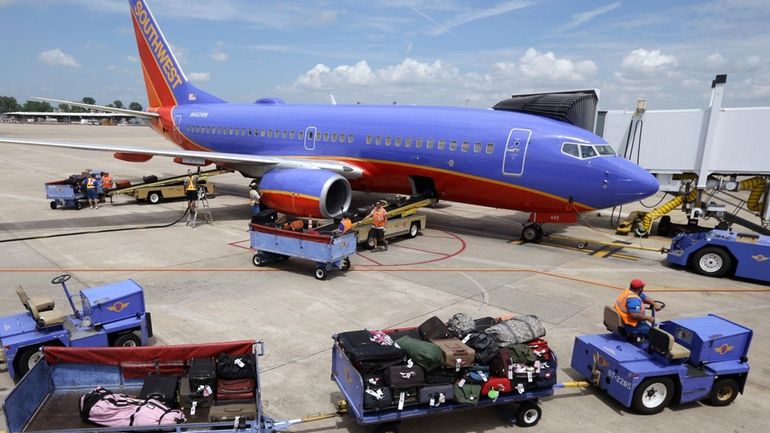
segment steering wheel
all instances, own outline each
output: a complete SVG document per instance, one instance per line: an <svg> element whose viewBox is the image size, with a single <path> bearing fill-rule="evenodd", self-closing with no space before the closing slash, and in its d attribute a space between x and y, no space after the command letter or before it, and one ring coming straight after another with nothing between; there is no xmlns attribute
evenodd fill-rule
<svg viewBox="0 0 770 433"><path fill-rule="evenodd" d="M51 282L53 284L61 284L67 281L71 278L71 274L62 274L52 279Z"/></svg>
<svg viewBox="0 0 770 433"><path fill-rule="evenodd" d="M666 306L664 302L656 300L653 303L653 308L651 308L652 312L651 310L653 321L653 326L657 326L656 312L658 309L662 310ZM659 307L657 308L654 307Z"/></svg>

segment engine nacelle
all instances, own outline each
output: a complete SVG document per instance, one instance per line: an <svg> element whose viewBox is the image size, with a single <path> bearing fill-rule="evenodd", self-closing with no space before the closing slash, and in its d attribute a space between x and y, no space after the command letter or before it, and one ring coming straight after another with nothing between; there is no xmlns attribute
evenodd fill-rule
<svg viewBox="0 0 770 433"><path fill-rule="evenodd" d="M260 181L261 203L266 206L281 212L302 217L311 216L317 218L333 218L340 215L350 207L352 194L350 185L344 177L331 171L320 169L298 169L274 169L266 172Z"/></svg>

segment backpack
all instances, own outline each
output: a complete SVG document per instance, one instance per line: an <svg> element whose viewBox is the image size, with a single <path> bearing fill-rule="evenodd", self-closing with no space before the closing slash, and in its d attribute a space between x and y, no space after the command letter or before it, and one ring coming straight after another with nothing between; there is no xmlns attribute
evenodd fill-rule
<svg viewBox="0 0 770 433"><path fill-rule="evenodd" d="M524 315L522 316L517 316L509 320L504 321L487 329L485 332L491 336L499 343L505 345L513 343L524 343L545 336L546 331L541 322L535 315Z"/></svg>
<svg viewBox="0 0 770 433"><path fill-rule="evenodd" d="M450 318L447 324L448 330L458 338L462 339L470 332L474 331L475 325L473 318L469 315L465 313L457 313Z"/></svg>
<svg viewBox="0 0 770 433"><path fill-rule="evenodd" d="M97 387L92 391L82 396L79 401L80 418L85 422L107 427L151 426L158 425L169 425L187 422L183 412L179 410L172 410L159 401L154 399L145 400L122 394L112 392L101 387Z"/></svg>
<svg viewBox="0 0 770 433"><path fill-rule="evenodd" d="M499 354L500 347L496 341L490 336L484 333L473 332L473 333L468 334L464 340L465 344L474 349L476 362L480 364L487 364Z"/></svg>
<svg viewBox="0 0 770 433"><path fill-rule="evenodd" d="M216 360L216 375L218 379L256 379L256 358L254 354L243 355L239 356L233 356L223 353L221 353Z"/></svg>

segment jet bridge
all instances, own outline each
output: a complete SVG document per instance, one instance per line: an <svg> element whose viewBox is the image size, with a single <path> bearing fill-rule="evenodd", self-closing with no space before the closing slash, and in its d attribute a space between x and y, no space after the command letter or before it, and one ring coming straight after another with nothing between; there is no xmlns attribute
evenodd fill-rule
<svg viewBox="0 0 770 433"><path fill-rule="evenodd" d="M712 93L709 106L704 109L666 110L646 110L646 101L640 100L635 111L617 110L599 112L596 133L617 147L619 154L647 169L658 178L663 192L673 195L673 199L652 211L632 215L625 223L626 232L633 229L638 236L650 233L653 220L678 207L688 214L689 225L696 226L700 218L717 218L720 228L728 228L734 221L755 231L766 232L770 223L770 206L768 202L770 175L770 107L725 108L722 104L727 76L718 74L712 83ZM758 218L757 224L746 220L747 213L752 218Z"/></svg>

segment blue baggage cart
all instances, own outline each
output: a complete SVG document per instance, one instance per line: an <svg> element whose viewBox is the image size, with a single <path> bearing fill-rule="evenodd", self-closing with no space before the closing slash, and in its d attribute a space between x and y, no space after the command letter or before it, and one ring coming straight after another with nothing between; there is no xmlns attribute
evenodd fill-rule
<svg viewBox="0 0 770 433"><path fill-rule="evenodd" d="M463 410L496 406L501 410L503 415L510 423L523 427L530 427L535 425L540 421L542 414L538 399L554 395L554 389L574 385L566 384L555 384L551 386L537 387L526 389L522 394L516 391L509 393L501 393L497 399L482 397L476 405L449 401L436 406L425 404L406 406L401 410L395 407L387 409L373 410L364 409L364 381L362 375L354 365L340 346L335 334L332 352L332 379L338 386L344 397L348 414L354 418L359 425L379 425L382 431L394 430L401 420L424 416L452 413ZM557 362L555 353L551 352L554 366Z"/></svg>
<svg viewBox="0 0 770 433"><path fill-rule="evenodd" d="M86 199L85 193L81 192L79 187L71 183L67 180L58 180L60 181L49 182L45 184L46 198L51 200L50 205L51 209L56 209L58 206L63 208L68 207L79 210L81 207L80 201Z"/></svg>
<svg viewBox="0 0 770 433"><path fill-rule="evenodd" d="M275 228L259 224L251 224L250 237L250 246L258 251L253 257L253 264L258 267L270 262L289 259L287 258L294 257L312 261L316 263L315 277L320 280L324 280L331 269L349 270L350 266L349 256L355 254L357 245L356 233L352 232L341 236L312 232L297 232Z"/></svg>

